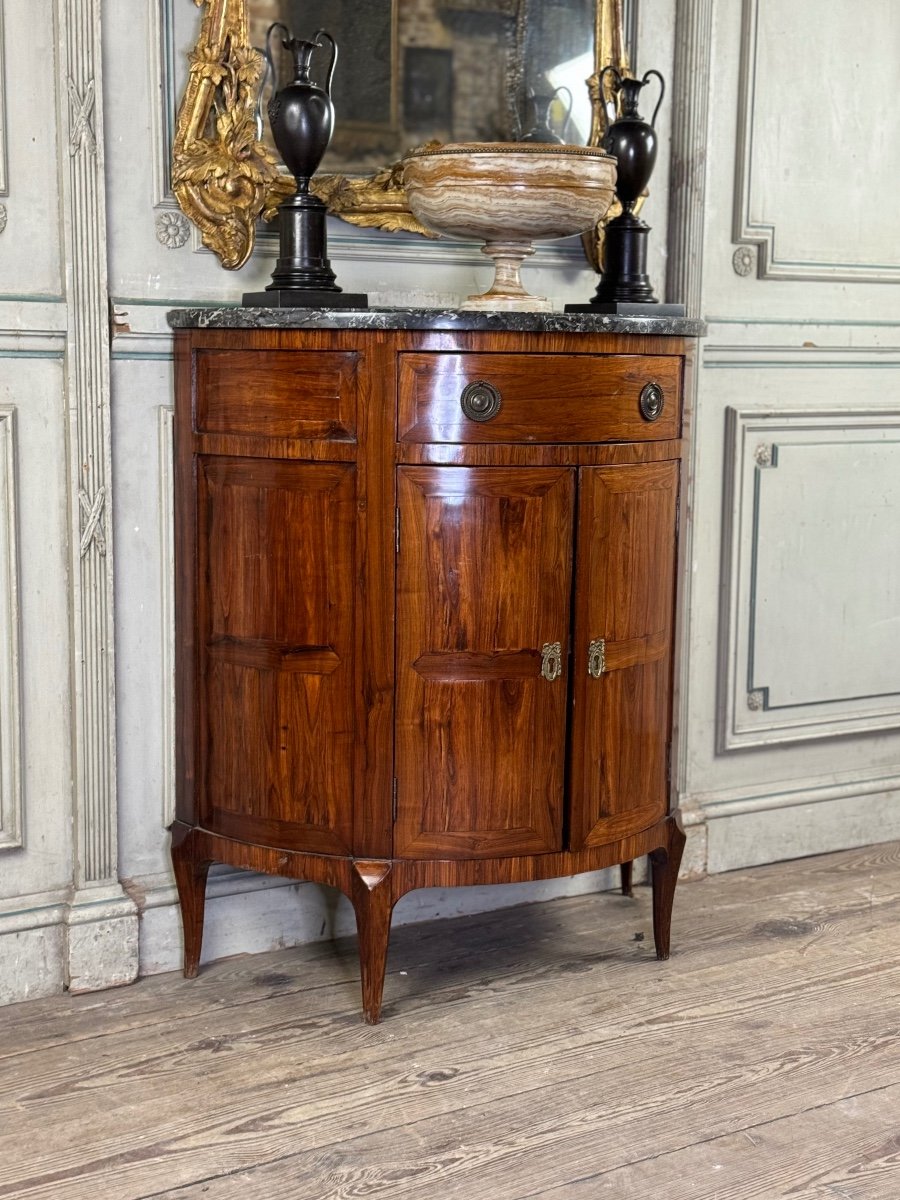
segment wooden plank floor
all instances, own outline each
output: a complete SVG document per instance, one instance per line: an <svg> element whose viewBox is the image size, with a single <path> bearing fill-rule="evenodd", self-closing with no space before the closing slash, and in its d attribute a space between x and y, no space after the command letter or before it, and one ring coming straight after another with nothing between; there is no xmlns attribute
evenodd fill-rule
<svg viewBox="0 0 900 1200"><path fill-rule="evenodd" d="M720 876L681 887L676 898L672 960L660 965L653 956L648 893L582 897L394 931L382 1025L360 1023L354 941L231 960L206 968L196 982L160 975L119 991L0 1008L0 1196L55 1200L446 1200L594 1200L900 1200L900 845L891 844Z"/></svg>

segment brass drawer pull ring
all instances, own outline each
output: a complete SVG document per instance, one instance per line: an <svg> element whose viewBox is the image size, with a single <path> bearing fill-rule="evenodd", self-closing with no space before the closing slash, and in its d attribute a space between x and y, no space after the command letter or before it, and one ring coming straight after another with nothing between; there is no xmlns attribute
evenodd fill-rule
<svg viewBox="0 0 900 1200"><path fill-rule="evenodd" d="M468 418L477 422L486 422L491 420L499 413L502 403L502 398L498 389L488 381L478 380L470 383L463 389L460 402L463 413Z"/></svg>
<svg viewBox="0 0 900 1200"><path fill-rule="evenodd" d="M662 388L657 382L650 382L644 386L640 393L639 404L642 417L649 422L657 420L662 413L664 406L664 393Z"/></svg>

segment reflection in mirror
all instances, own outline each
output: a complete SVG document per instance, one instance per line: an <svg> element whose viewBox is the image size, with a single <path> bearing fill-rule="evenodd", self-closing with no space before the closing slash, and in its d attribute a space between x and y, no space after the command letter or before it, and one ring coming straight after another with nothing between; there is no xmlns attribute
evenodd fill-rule
<svg viewBox="0 0 900 1200"><path fill-rule="evenodd" d="M172 188L180 206L227 269L239 269L252 253L259 217L270 219L293 185L272 145L257 141L257 99L262 62L252 47L263 47L268 26L279 19L305 40L324 27L338 39L342 51L336 78L337 132L330 154L312 184L330 213L359 226L431 235L411 214L400 180L400 161L408 150L428 142L515 140L537 130L532 140L558 139L600 146L607 122L600 95L599 72L609 64L628 72L639 0L193 0L203 14L175 124L172 148ZM600 231L584 240L590 261L597 268Z"/></svg>
<svg viewBox="0 0 900 1200"><path fill-rule="evenodd" d="M338 42L339 55L333 90L336 113L335 138L320 170L345 175L369 174L402 157L406 150L429 141L508 141L518 139L546 116L553 135L575 143L586 144L591 130L591 107L586 81L594 68L595 0L248 0L250 43L262 49L267 28L274 21L283 21L295 36L310 38L318 28L326 28ZM290 78L288 55L279 55L278 68L281 85Z"/></svg>

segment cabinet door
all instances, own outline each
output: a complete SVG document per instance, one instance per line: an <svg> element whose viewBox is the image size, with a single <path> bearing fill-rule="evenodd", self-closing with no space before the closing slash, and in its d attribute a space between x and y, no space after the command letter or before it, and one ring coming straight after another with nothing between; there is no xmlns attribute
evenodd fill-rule
<svg viewBox="0 0 900 1200"><path fill-rule="evenodd" d="M460 857L513 855L561 849L574 487L574 472L565 468L399 468L398 495L400 530L398 565L397 708L395 856ZM543 649L559 642L560 660Z"/></svg>
<svg viewBox="0 0 900 1200"><path fill-rule="evenodd" d="M199 600L201 815L205 827L246 841L320 852L349 852L352 833L353 682L352 673L354 470L349 464L321 464L220 457L198 460Z"/></svg>
<svg viewBox="0 0 900 1200"><path fill-rule="evenodd" d="M667 812L675 584L676 521L679 473L676 461L644 465L585 469L580 473L573 669L573 715L571 753L570 848L607 843L649 826Z"/></svg>

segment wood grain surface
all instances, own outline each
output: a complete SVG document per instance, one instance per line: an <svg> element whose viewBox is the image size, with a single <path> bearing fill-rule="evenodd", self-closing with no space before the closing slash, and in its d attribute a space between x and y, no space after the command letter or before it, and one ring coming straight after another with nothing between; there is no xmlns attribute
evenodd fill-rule
<svg viewBox="0 0 900 1200"><path fill-rule="evenodd" d="M671 727L671 621L685 344L681 339L487 333L181 330L176 335L176 784L178 821L172 848L185 934L185 974L195 976L200 959L206 871L212 861L341 887L357 910L365 1018L377 1021L392 905L413 887L521 881L593 870L651 852L656 949L667 958L673 896L683 838L668 808L668 749ZM487 424L469 418L458 405L461 388L482 379L499 389L503 404ZM600 627L610 644L608 676L587 690L579 676L587 646ZM666 396L657 420L645 417L638 398L652 380ZM446 442L460 444L440 462Z"/></svg>
<svg viewBox="0 0 900 1200"><path fill-rule="evenodd" d="M403 1200L523 1200L527 1197L695 1200L893 1200L900 1192L897 1104L900 1099L900 846L894 844L731 874L681 886L679 947L668 965L656 963L649 934L649 889L638 887L634 901L609 893L394 931L386 1001L404 1019L371 1028L357 1022L358 965L354 939L215 964L191 984L169 974L112 993L53 998L8 1008L0 1016L0 1196L37 1200L352 1200L363 1196Z"/></svg>
<svg viewBox="0 0 900 1200"><path fill-rule="evenodd" d="M398 857L492 857L562 849L563 771L565 759L570 597L575 481L572 469L406 467L399 471L398 498L399 511L396 766L398 793L395 852ZM550 682L541 675L541 647L559 642L563 661L557 678Z"/></svg>
<svg viewBox="0 0 900 1200"><path fill-rule="evenodd" d="M254 436L267 439L316 439L354 442L356 433L356 353L330 353L321 350L264 352L256 349L200 351L196 357L197 384L195 414L196 432Z"/></svg>
<svg viewBox="0 0 900 1200"><path fill-rule="evenodd" d="M197 524L207 532L198 549L198 620L200 644L200 717L207 734L201 751L201 818L206 827L234 836L318 852L350 853L353 841L354 681L353 653L355 492L354 468L349 464L305 463L217 457L199 462Z"/></svg>
<svg viewBox="0 0 900 1200"><path fill-rule="evenodd" d="M680 390L682 363L678 356L656 357L635 355L547 354L500 354L483 352L468 354L400 354L398 431L400 442L529 443L628 441L676 438L681 433ZM463 389L477 382L488 382L502 397L497 415L483 421L468 419L460 405ZM641 415L639 398L644 385L655 382L665 396L661 415L650 422Z"/></svg>
<svg viewBox="0 0 900 1200"><path fill-rule="evenodd" d="M604 842L642 828L663 816L668 805L668 760L671 724L672 636L675 603L676 521L680 467L675 461L627 467L582 468L579 474L578 542L576 564L570 838L571 849ZM596 639L603 639L605 666L598 679L588 674L589 647Z"/></svg>

